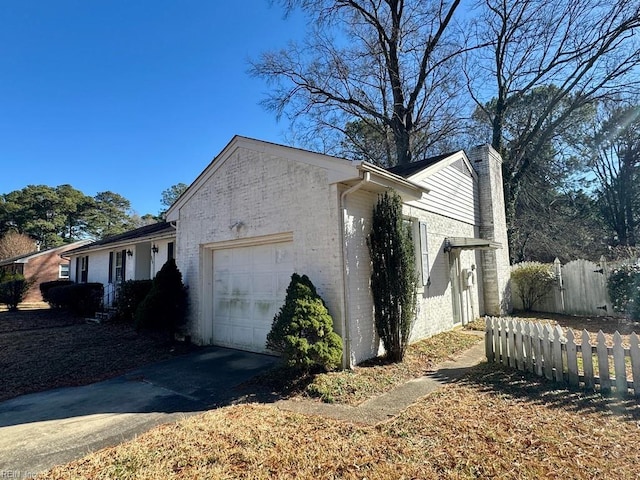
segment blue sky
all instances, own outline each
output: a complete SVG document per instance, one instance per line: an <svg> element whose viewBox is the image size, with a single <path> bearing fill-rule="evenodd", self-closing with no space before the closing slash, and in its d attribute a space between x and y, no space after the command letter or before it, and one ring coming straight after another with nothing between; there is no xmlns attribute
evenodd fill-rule
<svg viewBox="0 0 640 480"><path fill-rule="evenodd" d="M287 41L301 38L305 29L304 19L294 16L285 20L282 9L266 0L215 1L211 0L1 0L0 9L0 194L35 184L54 186L67 183L89 195L109 190L125 196L137 214L159 213L161 192L179 181L188 185L235 134L283 143L287 125L258 105L269 87L261 80L248 76L248 59L255 59L265 50L284 47Z"/></svg>

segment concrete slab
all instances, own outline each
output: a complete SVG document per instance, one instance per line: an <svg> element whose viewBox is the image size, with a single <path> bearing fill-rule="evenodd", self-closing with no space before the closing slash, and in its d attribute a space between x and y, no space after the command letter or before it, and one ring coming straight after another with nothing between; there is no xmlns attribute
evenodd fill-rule
<svg viewBox="0 0 640 480"><path fill-rule="evenodd" d="M90 452L125 441L157 425L175 420L231 402L239 394L233 387L272 367L279 360L275 357L216 347L210 347L197 352L140 368L117 378L81 387L63 388L19 397L0 403L0 473L9 471L14 478L27 478L36 473L83 456Z"/></svg>

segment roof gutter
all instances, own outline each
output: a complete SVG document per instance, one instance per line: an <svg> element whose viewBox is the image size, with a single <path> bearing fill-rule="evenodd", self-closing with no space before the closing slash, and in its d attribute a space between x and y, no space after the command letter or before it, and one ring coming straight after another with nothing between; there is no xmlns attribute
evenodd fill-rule
<svg viewBox="0 0 640 480"><path fill-rule="evenodd" d="M345 232L347 220L347 196L355 192L367 184L371 182L371 172L361 171L361 181L343 192L340 197L340 207L342 212L341 219L341 253L342 259L343 301L342 331L344 340L343 349L342 368L351 368L351 344L349 318L349 293L347 263L347 255L348 251L346 243L346 237Z"/></svg>
<svg viewBox="0 0 640 480"><path fill-rule="evenodd" d="M417 184L398 175L392 173L385 169L367 162L361 162L357 165L357 169L362 172L368 172L373 176L371 183L389 188L393 188L399 192L412 197L415 199L420 199L423 193L429 193L429 189L422 185Z"/></svg>

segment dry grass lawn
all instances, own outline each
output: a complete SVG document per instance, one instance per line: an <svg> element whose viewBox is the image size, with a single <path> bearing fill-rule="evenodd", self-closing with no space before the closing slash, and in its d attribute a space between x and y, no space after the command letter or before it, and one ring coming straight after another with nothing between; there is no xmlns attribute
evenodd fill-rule
<svg viewBox="0 0 640 480"><path fill-rule="evenodd" d="M457 381L422 399L393 419L374 427L283 411L270 404L243 404L218 409L152 430L132 441L97 452L77 461L57 467L37 477L43 479L188 479L192 478L311 479L466 479L489 478L512 479L638 479L640 470L640 405L637 400L604 397L598 394L564 389L537 377L482 364ZM313 376L298 390L293 389L290 394L315 395L325 400L353 404L392 388L399 383L433 370L435 365L482 338L459 332L452 332L418 344L411 349L406 364L392 365L374 361L350 371Z"/></svg>
<svg viewBox="0 0 640 480"><path fill-rule="evenodd" d="M148 363L170 358L175 354L164 338L146 334L138 334L130 325L118 324L87 324L85 320L62 311L47 309L27 309L14 312L0 311L0 369L1 375L0 401L20 395L66 386L82 385L110 378Z"/></svg>
<svg viewBox="0 0 640 480"><path fill-rule="evenodd" d="M469 479L480 478L525 479L553 478L564 479L637 479L640 466L640 417L632 405L575 392L553 390L551 385L538 380L482 366L460 383L449 385L423 399L389 422L372 427L281 411L272 406L255 404L227 407L155 429L130 442L104 450L67 465L57 467L37 478L43 479L139 479L201 478L302 479Z"/></svg>

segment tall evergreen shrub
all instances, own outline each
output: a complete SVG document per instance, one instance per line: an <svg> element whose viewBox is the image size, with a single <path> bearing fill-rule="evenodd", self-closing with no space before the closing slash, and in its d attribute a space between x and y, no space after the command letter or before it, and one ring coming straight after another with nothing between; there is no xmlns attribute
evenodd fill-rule
<svg viewBox="0 0 640 480"><path fill-rule="evenodd" d="M373 211L372 228L368 239L368 243L372 265L371 286L374 305L374 314L376 330L383 343L389 361L398 362L403 361L416 314L416 298L417 276L414 246L410 226L405 224L402 214L402 200L395 192L386 192L379 197Z"/></svg>
<svg viewBox="0 0 640 480"><path fill-rule="evenodd" d="M287 289L285 302L274 318L271 330L267 336L267 348L282 354L285 362L288 366L305 370L315 366L319 366L329 370L339 367L342 354L342 340L333 330L333 321L322 299L318 294L315 287L306 275L301 276L294 273Z"/></svg>
<svg viewBox="0 0 640 480"><path fill-rule="evenodd" d="M173 338L179 326L185 322L187 311L187 292L182 280L182 275L173 258L166 262L153 280L150 291L138 307L135 313L135 325L137 329L148 328L148 329L165 330Z"/></svg>

